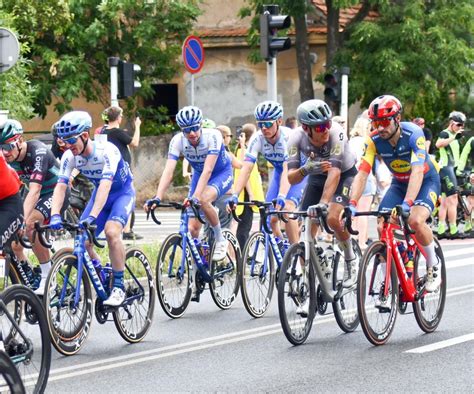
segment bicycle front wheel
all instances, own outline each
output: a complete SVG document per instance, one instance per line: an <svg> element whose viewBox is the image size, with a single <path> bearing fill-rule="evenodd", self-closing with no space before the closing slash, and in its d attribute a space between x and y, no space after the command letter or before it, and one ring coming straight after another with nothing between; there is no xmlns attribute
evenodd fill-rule
<svg viewBox="0 0 474 394"><path fill-rule="evenodd" d="M386 283L385 279L387 255L387 249L384 243L378 241L371 244L364 255L361 264L359 274L357 290L357 302L361 326L366 337L373 345L381 345L387 342L392 333L397 315L398 295L398 280L393 262L388 269L391 269L391 279L389 283ZM385 290L388 285L388 292L385 296Z"/></svg>
<svg viewBox="0 0 474 394"><path fill-rule="evenodd" d="M353 332L359 326L359 318L357 304L357 285L356 283L350 288L344 289L341 297L332 303L333 310L336 321L341 330L347 333ZM360 269L360 264L362 257L361 251L357 241L353 239L351 241L354 252L359 262L359 271ZM344 258L338 259L338 264L345 264ZM337 272L338 271L336 265L332 268Z"/></svg>
<svg viewBox="0 0 474 394"><path fill-rule="evenodd" d="M77 263L77 256L70 254L63 254L54 262L46 281L44 299L47 321L52 343L56 350L62 354L67 355L72 355L77 353L81 348L89 334L92 321L92 314L93 304L89 278L84 268L82 273L82 277L78 277ZM79 296L77 304L75 302L75 295L77 286L79 289Z"/></svg>
<svg viewBox="0 0 474 394"><path fill-rule="evenodd" d="M305 250L303 244L293 244L287 251L283 260L278 282L278 300L279 316L283 331L288 341L294 345L299 345L305 342L311 330L314 317L316 313L317 301L315 282L315 276L313 264L309 261L305 261Z"/></svg>
<svg viewBox="0 0 474 394"><path fill-rule="evenodd" d="M255 232L250 236L245 245L242 261L241 279L242 295L243 302L246 309L251 316L258 318L264 315L268 308L272 299L273 289L275 279L273 255L270 251L265 259L265 235L261 232Z"/></svg>
<svg viewBox="0 0 474 394"><path fill-rule="evenodd" d="M151 266L145 254L139 248L131 247L126 249L126 257L124 275L124 288L126 297L124 303L117 311L113 313L113 317L116 328L123 339L130 343L136 343L141 341L146 335L152 323L155 301L155 294L153 280L153 276Z"/></svg>
<svg viewBox="0 0 474 394"><path fill-rule="evenodd" d="M429 333L433 332L438 326L441 320L443 314L446 297L446 288L447 284L445 260L441 247L437 239L435 237L435 251L439 261L437 274L441 276L441 283L439 288L435 292L429 293L425 291L417 302L413 303L414 315L419 326L424 332ZM414 261L414 278L416 287L419 292L424 287L426 274L426 259L418 252Z"/></svg>
<svg viewBox="0 0 474 394"><path fill-rule="evenodd" d="M22 394L26 392L24 385L18 371L13 363L8 356L4 351L0 350L0 392L9 392L13 394Z"/></svg>
<svg viewBox="0 0 474 394"><path fill-rule="evenodd" d="M163 243L158 256L156 268L156 281L158 298L164 312L171 318L178 318L182 316L186 310L191 298L191 253L188 246L186 246L186 251L183 251L182 244L182 236L177 233L168 236ZM181 267L182 257L184 253L186 255L184 267Z"/></svg>
<svg viewBox="0 0 474 394"><path fill-rule="evenodd" d="M8 312L13 317L18 316L19 312L17 309L25 305L30 313L30 317L17 320L16 321L20 329L15 328L7 313L1 313L0 320L1 320L0 327L4 341L5 351L11 360L15 365L19 373L27 392L36 393L40 393L44 392L48 380L51 361L51 346L46 319L45 320L44 310L38 298L33 291L22 285L14 285L6 289L1 296Z"/></svg>
<svg viewBox="0 0 474 394"><path fill-rule="evenodd" d="M239 289L239 276L240 254L240 250L238 242L235 236L228 230L224 229L222 231L224 238L228 239L228 244L226 258L222 261L217 262L211 261L210 266L211 277L213 278L210 284L210 290L212 298L218 307L225 310L230 308L236 299ZM210 255L211 257L213 254L213 250Z"/></svg>

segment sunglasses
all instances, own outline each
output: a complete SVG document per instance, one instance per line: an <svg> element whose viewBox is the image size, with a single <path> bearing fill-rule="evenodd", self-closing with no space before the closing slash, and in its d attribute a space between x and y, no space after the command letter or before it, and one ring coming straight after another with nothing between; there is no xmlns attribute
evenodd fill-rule
<svg viewBox="0 0 474 394"><path fill-rule="evenodd" d="M200 124L199 124L191 126L182 128L181 127L181 131L186 134L188 134L192 132L196 132L200 130L201 126Z"/></svg>
<svg viewBox="0 0 474 394"><path fill-rule="evenodd" d="M226 138L232 138L232 135L225 135Z"/></svg>
<svg viewBox="0 0 474 394"><path fill-rule="evenodd" d="M453 123L458 127L462 127L465 125L462 123Z"/></svg>
<svg viewBox="0 0 474 394"><path fill-rule="evenodd" d="M380 127L385 128L389 126L390 125L393 118L391 117L387 118L376 119L371 121L371 124L374 129L378 129Z"/></svg>
<svg viewBox="0 0 474 394"><path fill-rule="evenodd" d="M72 145L76 143L80 136L79 134L78 136L76 136L64 139L59 138L58 137L57 142L59 146Z"/></svg>
<svg viewBox="0 0 474 394"><path fill-rule="evenodd" d="M16 143L12 143L10 144L4 144L0 145L0 146L2 150L7 152L11 151L16 147Z"/></svg>
<svg viewBox="0 0 474 394"><path fill-rule="evenodd" d="M263 121L261 122L257 122L257 124L258 128L263 129L263 128L268 129L272 127L275 121Z"/></svg>
<svg viewBox="0 0 474 394"><path fill-rule="evenodd" d="M313 128L316 133L324 133L331 128L332 124L332 121L329 121L324 123L313 126L309 126L304 124L302 124L304 131L309 132L311 128L312 130Z"/></svg>

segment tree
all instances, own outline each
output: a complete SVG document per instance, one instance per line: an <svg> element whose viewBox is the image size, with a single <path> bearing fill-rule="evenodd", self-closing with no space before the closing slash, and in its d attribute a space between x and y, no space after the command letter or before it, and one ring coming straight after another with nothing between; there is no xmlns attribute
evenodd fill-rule
<svg viewBox="0 0 474 394"><path fill-rule="evenodd" d="M200 12L197 6L198 0L171 1L167 0L111 0L107 1L93 0L23 0L19 2L15 0L3 0L3 9L15 16L15 28L20 32L22 41L28 44L30 51L28 55L32 63L29 74L30 82L38 89L35 93L35 111L45 117L47 107L56 98L55 109L61 113L68 109L72 99L82 95L89 101L101 101L106 105L109 95L103 88L109 84L109 72L107 57L114 56L139 64L142 69L142 87L139 94L146 96L152 94L151 83L157 80L170 80L178 69L182 41L191 30L193 23Z"/></svg>
<svg viewBox="0 0 474 394"><path fill-rule="evenodd" d="M454 108L455 102L449 100L449 92L454 89L460 96L468 94L470 85L474 83L472 35L474 24L474 6L471 0L399 0L378 6L379 17L376 21L358 23L336 57L336 63L347 65L351 67L350 101L360 100L366 107L374 97L389 92L400 98L405 105L406 117L422 116L431 121L437 118L443 119Z"/></svg>

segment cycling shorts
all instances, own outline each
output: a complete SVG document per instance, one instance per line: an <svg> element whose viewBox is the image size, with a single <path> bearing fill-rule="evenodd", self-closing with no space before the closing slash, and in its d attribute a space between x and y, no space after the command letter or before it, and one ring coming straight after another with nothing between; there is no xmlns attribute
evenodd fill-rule
<svg viewBox="0 0 474 394"><path fill-rule="evenodd" d="M295 205L296 208L300 203L303 196L304 191L308 181L308 177L306 177L299 183L291 186L287 194L286 199L292 201Z"/></svg>
<svg viewBox="0 0 474 394"><path fill-rule="evenodd" d="M446 196L450 196L455 194L458 185L456 176L455 175L454 167L450 166L446 166L440 169L439 175L441 182L441 190Z"/></svg>
<svg viewBox="0 0 474 394"><path fill-rule="evenodd" d="M43 196L40 196L35 206L35 210L39 211L43 216L45 221L49 220L51 216L51 212L52 202L53 193L50 193ZM60 213L62 215L69 205L70 194L70 190L68 187L66 193Z"/></svg>
<svg viewBox="0 0 474 394"><path fill-rule="evenodd" d="M15 194L0 200L0 250L2 250L5 246L10 244L13 236L20 227L23 222L23 204L20 193Z"/></svg>
<svg viewBox="0 0 474 394"><path fill-rule="evenodd" d="M109 194L106 202L102 210L96 219L97 228L95 233L97 237L104 229L107 221L112 221L119 222L124 228L135 206L135 191L131 183L123 189ZM98 187L93 192L90 200L81 216L81 220L86 219L89 215L93 207Z"/></svg>
<svg viewBox="0 0 474 394"><path fill-rule="evenodd" d="M327 178L327 176L317 175L310 175L308 178L308 183L303 196L300 209L306 211L308 207L319 203L322 196ZM332 198L332 202L346 206L349 201L349 195L351 186L357 171L355 166L341 174L339 182L335 192Z"/></svg>
<svg viewBox="0 0 474 394"><path fill-rule="evenodd" d="M223 195L232 187L233 179L232 167L227 165L224 170L217 173L212 173L210 178L208 181L208 186L211 186L216 189L217 193L217 199ZM192 197L196 189L201 173L197 171L193 171L188 197Z"/></svg>
<svg viewBox="0 0 474 394"><path fill-rule="evenodd" d="M414 205L424 206L432 212L436 204L441 188L439 177L427 177L423 182L419 192L414 202ZM405 198L408 186L408 183L397 182L394 178L391 184L380 204L379 211L384 211L393 209L397 205L402 204Z"/></svg>

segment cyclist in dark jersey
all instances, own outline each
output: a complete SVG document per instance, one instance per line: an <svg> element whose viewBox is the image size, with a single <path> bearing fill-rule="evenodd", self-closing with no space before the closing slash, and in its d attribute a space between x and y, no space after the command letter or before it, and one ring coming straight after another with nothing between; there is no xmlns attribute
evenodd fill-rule
<svg viewBox="0 0 474 394"><path fill-rule="evenodd" d="M0 143L4 144L2 148L6 159L17 173L21 181L28 187L28 191L24 199L23 206L25 220L24 227L26 235L33 244L33 251L40 262L41 272L41 280L34 292L39 295L43 295L45 280L51 268L50 251L38 242L33 243L34 222L38 221L42 224L50 218L53 191L58 179L59 165L50 149L40 141L34 140L25 141L23 137L23 128L17 120L8 120L0 131ZM15 253L20 261L27 261L20 245L13 245ZM68 206L64 205L63 210Z"/></svg>
<svg viewBox="0 0 474 394"><path fill-rule="evenodd" d="M457 210L458 200L457 189L458 185L455 173L459 163L461 150L459 140L462 136L466 116L460 112L454 111L449 116L449 125L445 130L441 131L435 145L439 149L440 159L439 161L440 169L441 186L443 194L439 211L438 236L440 238L445 236L446 230L446 218L448 219L449 225L449 234L450 238L455 238L459 236L457 225Z"/></svg>
<svg viewBox="0 0 474 394"><path fill-rule="evenodd" d="M359 171L352 185L350 207L352 212L356 212L357 202L363 192L367 178L372 169L376 155L380 156L394 176L391 185L380 204L379 210L389 210L400 204L406 212L410 212L409 224L416 233L417 238L427 253L427 272L426 291L432 292L437 290L441 282L441 275L437 274L439 261L436 255L432 231L427 223L438 197L440 190L440 183L437 164L426 152L425 138L422 129L418 126L410 122L401 122L402 105L396 97L389 95L383 95L373 100L369 107L369 117L372 121L372 126L375 130L366 140L366 148L360 164ZM379 222L379 233L383 223Z"/></svg>
<svg viewBox="0 0 474 394"><path fill-rule="evenodd" d="M350 235L344 228L340 219L344 207L348 202L350 186L356 173L356 155L350 150L346 134L341 125L336 122L332 122L332 112L327 104L321 100L308 100L299 105L297 109L297 116L302 128L293 131L289 144L288 180L292 185L298 183L308 175L308 182L302 198L301 209L314 213L315 206L321 207L323 210L328 209L327 223L334 231L340 246L344 253L347 268L345 271L344 286L349 287L356 283L359 262L352 247ZM316 235L317 227L313 226L312 233ZM300 161L303 157L307 158L302 166Z"/></svg>
<svg viewBox="0 0 474 394"><path fill-rule="evenodd" d="M473 194L474 186L474 137L470 137L470 138L465 144L463 148L457 169L457 175L461 176L464 174L469 175L469 180L465 186L464 184L465 190L471 190L471 195L468 196L469 208L471 211L471 218L465 218L464 228L463 230L464 234L468 234L472 231L473 221L473 217L474 213L472 208L474 207L474 198Z"/></svg>

